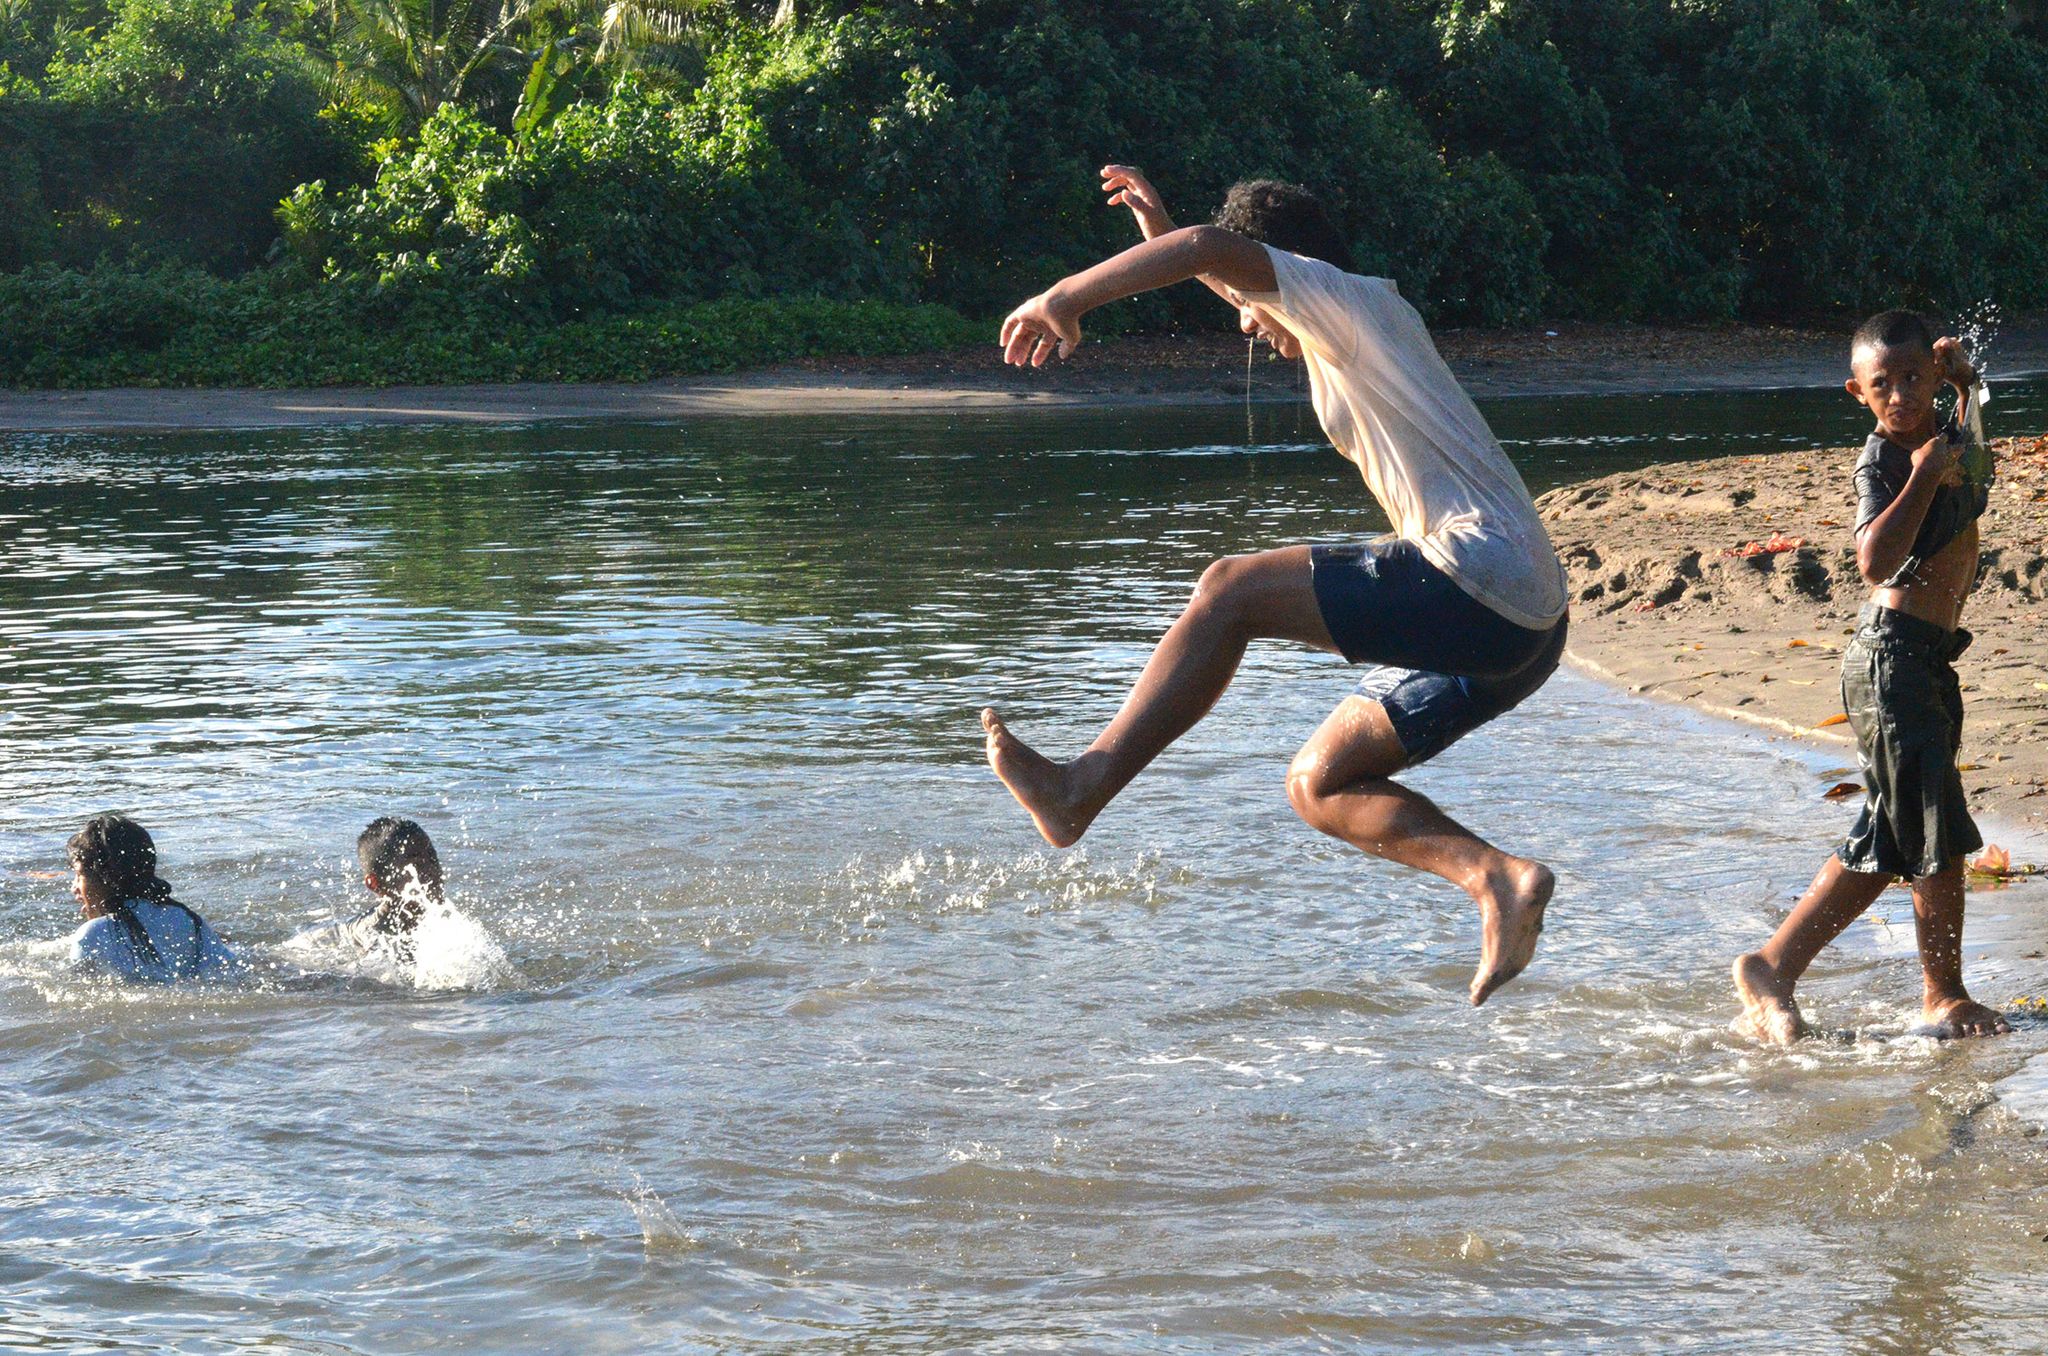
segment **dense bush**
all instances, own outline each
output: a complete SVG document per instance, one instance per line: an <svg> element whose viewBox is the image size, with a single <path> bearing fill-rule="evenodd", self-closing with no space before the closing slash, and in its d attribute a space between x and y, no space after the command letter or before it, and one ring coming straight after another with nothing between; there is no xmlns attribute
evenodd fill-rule
<svg viewBox="0 0 2048 1356"><path fill-rule="evenodd" d="M238 16L229 0L114 0L99 28L72 29L57 42L38 80L0 67L0 261L0 269L50 262L84 265L103 257L179 260L226 272L244 270L262 259L277 234L271 215L279 199L308 177L347 175L357 157L346 115L324 114L319 76L302 48L281 40L257 20Z"/></svg>
<svg viewBox="0 0 2048 1356"><path fill-rule="evenodd" d="M658 376L718 372L806 357L848 353L907 354L988 341L987 327L941 307L850 301L770 299L677 303L560 324L490 283L411 275L380 284L351 279L308 290L272 272L228 280L191 268L65 270L44 266L0 277L0 384L33 386L390 384L477 381L639 380Z"/></svg>
<svg viewBox="0 0 2048 1356"><path fill-rule="evenodd" d="M153 354L180 380L203 380L202 330L246 356L236 325L305 324L316 341L291 371L442 376L572 362L544 333L633 335L634 351L699 361L657 333L695 302L799 297L940 305L984 317L1133 238L1128 215L1102 206L1094 170L1112 158L1146 166L1183 222L1203 219L1233 179L1273 174L1319 187L1368 268L1391 276L1435 321L1501 324L1547 315L1601 318L1817 318L1901 301L1945 308L1993 295L2012 310L2048 305L2048 52L2038 21L1993 0L1954 0L1935 14L1908 0L1071 0L812 0L779 27L751 0L531 0L526 26L462 41L495 43L488 97L446 79L394 121L407 66L435 43L416 33L368 67L367 22L415 5L334 0L3 0L24 21L0 31L0 272L57 264L8 282L17 331L0 337L6 380L79 379L95 348ZM1187 289L1126 304L1108 324L1220 323L1205 293ZM624 11L665 45L662 59L628 60L606 45ZM407 355L379 364L362 347L380 333ZM383 102L347 103L372 75L387 82ZM276 262L230 288L184 270L232 278L269 256ZM77 315L38 303L71 288ZM447 339L447 370L430 369L437 334Z"/></svg>
<svg viewBox="0 0 2048 1356"><path fill-rule="evenodd" d="M1669 5L1632 0L1512 0L1487 6L1434 4L1445 57L1382 72L1431 111L1453 153L1496 152L1536 196L1552 241L1544 262L1564 315L1816 318L1905 302L1943 309L1993 294L2012 309L2048 305L2048 120L2039 93L2048 81L2048 45L1996 0L1964 0L1932 10L1907 0L1713 0ZM1403 0L1370 0L1364 8L1414 15Z"/></svg>
<svg viewBox="0 0 2048 1356"><path fill-rule="evenodd" d="M296 193L281 215L288 247L318 277L385 277L405 269L500 279L565 314L662 297L805 293L904 300L922 297L985 313L1130 240L1129 218L1102 208L1094 170L1113 154L1143 159L1201 220L1231 180L1256 171L1315 182L1358 235L1362 257L1453 318L1525 319L1542 299L1541 224L1529 193L1493 159L1447 167L1412 109L1331 63L1316 27L1291 7L1184 0L1139 23L1034 9L1015 22L918 26L861 14L790 33L739 28L715 51L701 87L682 97L625 83L522 140L488 128L462 109L444 106L410 145L388 149L372 185L336 192L316 184ZM1129 73L1173 69L1198 52L1202 69L1135 79ZM1314 97L1275 102L1269 90L1306 87ZM1036 112L1064 99L1070 107L1055 120ZM1269 111L1251 122L1241 112L1255 100Z"/></svg>

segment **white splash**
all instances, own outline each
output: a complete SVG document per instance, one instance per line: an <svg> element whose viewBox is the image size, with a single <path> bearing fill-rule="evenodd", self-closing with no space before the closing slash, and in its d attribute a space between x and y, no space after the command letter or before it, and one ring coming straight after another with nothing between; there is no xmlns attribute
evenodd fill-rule
<svg viewBox="0 0 2048 1356"><path fill-rule="evenodd" d="M444 899L427 901L412 938L411 983L421 990L491 990L514 978L515 972L505 951L483 926Z"/></svg>
<svg viewBox="0 0 2048 1356"><path fill-rule="evenodd" d="M1986 298L1963 310L1956 319L1955 332L1982 383L1988 378L1991 349L1995 347L2003 319L2001 308L1995 301Z"/></svg>
<svg viewBox="0 0 2048 1356"><path fill-rule="evenodd" d="M635 1189L622 1197L640 1225L644 1248L649 1252L692 1252L703 1245L688 1231L674 1211L649 1187L636 1177Z"/></svg>

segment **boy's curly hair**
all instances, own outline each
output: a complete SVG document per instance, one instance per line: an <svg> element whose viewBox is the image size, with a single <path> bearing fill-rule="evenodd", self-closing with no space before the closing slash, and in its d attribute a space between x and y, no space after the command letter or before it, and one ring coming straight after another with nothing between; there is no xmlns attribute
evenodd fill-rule
<svg viewBox="0 0 2048 1356"><path fill-rule="evenodd" d="M1281 250L1325 261L1348 273L1355 267L1350 249L1320 200L1304 186L1271 179L1241 180L1229 189L1213 224Z"/></svg>

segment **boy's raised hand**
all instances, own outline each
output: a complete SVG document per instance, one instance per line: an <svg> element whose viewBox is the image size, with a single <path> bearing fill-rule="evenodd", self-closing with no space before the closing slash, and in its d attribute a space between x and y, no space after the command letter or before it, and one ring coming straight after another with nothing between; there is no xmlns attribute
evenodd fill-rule
<svg viewBox="0 0 2048 1356"><path fill-rule="evenodd" d="M1011 312L1002 324L999 339L1004 351L1004 361L1010 365L1041 367L1053 356L1067 357L1079 346L1082 336L1077 316L1054 301L1051 290L1030 299Z"/></svg>
<svg viewBox="0 0 2048 1356"><path fill-rule="evenodd" d="M1175 229L1159 195L1141 170L1131 166L1110 164L1100 170L1109 205L1124 205L1132 211L1144 239L1148 240Z"/></svg>
<svg viewBox="0 0 2048 1356"><path fill-rule="evenodd" d="M1966 390L1976 383L1976 372L1959 340L1951 335L1936 340L1933 350L1940 379L1954 385L1961 390Z"/></svg>
<svg viewBox="0 0 2048 1356"><path fill-rule="evenodd" d="M1911 453L1911 463L1916 471L1925 468L1939 476L1938 484L1960 485L1964 479L1961 463L1962 444L1951 441L1944 430Z"/></svg>

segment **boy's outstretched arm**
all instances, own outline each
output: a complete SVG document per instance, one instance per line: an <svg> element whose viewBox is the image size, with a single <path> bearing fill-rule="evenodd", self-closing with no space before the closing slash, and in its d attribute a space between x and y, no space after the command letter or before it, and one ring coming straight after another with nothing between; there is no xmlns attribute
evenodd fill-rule
<svg viewBox="0 0 2048 1356"><path fill-rule="evenodd" d="M1145 242L1065 279L1019 306L1004 320L999 336L1007 364L1041 366L1055 354L1068 357L1081 342L1080 317L1101 305L1203 275L1243 294L1273 291L1277 284L1270 258L1262 245L1222 228L1204 225L1178 229Z"/></svg>

